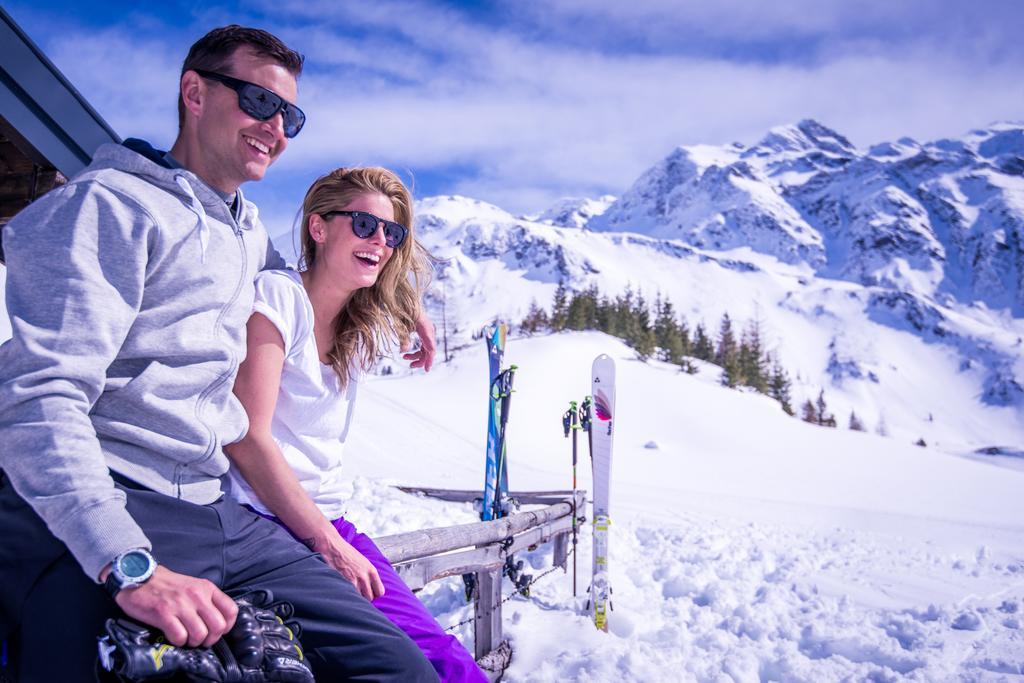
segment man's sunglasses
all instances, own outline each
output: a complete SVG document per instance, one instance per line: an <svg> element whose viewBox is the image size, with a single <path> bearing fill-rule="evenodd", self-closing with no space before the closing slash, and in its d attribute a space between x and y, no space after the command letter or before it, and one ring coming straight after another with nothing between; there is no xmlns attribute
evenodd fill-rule
<svg viewBox="0 0 1024 683"><path fill-rule="evenodd" d="M296 106L288 102L278 95L262 86L221 74L204 70L197 69L193 70L203 78L219 82L237 92L240 109L246 114L260 121L270 120L279 110L282 114L284 134L287 138L293 138L300 132L305 122L305 114Z"/></svg>
<svg viewBox="0 0 1024 683"><path fill-rule="evenodd" d="M379 218L372 214L361 211L332 211L321 215L324 220L336 215L350 216L352 220L352 228L355 235L362 239L368 239L376 233L379 225L383 223L384 227L385 244L389 247L396 248L403 243L408 233L407 228L401 224Z"/></svg>

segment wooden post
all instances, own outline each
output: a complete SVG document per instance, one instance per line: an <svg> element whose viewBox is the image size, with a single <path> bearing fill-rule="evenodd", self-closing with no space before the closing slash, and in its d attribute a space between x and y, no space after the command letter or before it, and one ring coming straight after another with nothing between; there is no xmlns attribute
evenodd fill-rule
<svg viewBox="0 0 1024 683"><path fill-rule="evenodd" d="M476 572L478 595L475 610L474 630L475 652L475 658L479 660L499 646L503 640L501 614L501 567L495 570Z"/></svg>
<svg viewBox="0 0 1024 683"><path fill-rule="evenodd" d="M553 566L560 566L565 570L567 565L568 547L570 534L563 533L555 536L553 540Z"/></svg>

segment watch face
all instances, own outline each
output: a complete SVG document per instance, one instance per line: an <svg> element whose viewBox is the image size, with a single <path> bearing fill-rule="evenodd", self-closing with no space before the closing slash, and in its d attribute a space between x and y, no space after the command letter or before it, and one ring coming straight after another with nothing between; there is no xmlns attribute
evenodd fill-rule
<svg viewBox="0 0 1024 683"><path fill-rule="evenodd" d="M144 554L137 552L129 552L123 556L119 564L121 572L128 578L137 578L143 576L149 568L150 564L149 560Z"/></svg>

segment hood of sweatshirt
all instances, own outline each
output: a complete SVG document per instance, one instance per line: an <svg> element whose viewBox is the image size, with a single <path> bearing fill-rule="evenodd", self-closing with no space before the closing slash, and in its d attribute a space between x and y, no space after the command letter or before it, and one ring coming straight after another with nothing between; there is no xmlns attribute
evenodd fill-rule
<svg viewBox="0 0 1024 683"><path fill-rule="evenodd" d="M149 142L135 138L128 138L121 144L105 144L99 147L88 170L116 169L144 178L150 183L184 199L197 219L195 238L200 240L204 261L209 237L208 217L227 223L236 225L239 229L252 230L258 225L258 208L245 199L241 189L236 190L236 200L230 204L224 200L223 196L194 173L184 168L172 166L166 159L167 152L153 147Z"/></svg>

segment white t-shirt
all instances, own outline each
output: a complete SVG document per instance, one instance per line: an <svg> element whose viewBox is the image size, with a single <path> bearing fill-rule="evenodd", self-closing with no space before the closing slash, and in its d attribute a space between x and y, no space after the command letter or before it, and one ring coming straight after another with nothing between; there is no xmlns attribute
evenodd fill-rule
<svg viewBox="0 0 1024 683"><path fill-rule="evenodd" d="M272 435L302 486L326 517L333 519L343 516L345 501L341 494L341 462L343 446L352 418L358 386L358 372L353 368L346 390L341 389L339 379L331 366L321 363L313 332L313 310L298 272L289 270L266 270L256 276L254 312L262 313L279 330L284 342L285 357L276 405L271 424ZM272 514L262 503L238 471L232 468L230 496L266 514Z"/></svg>

